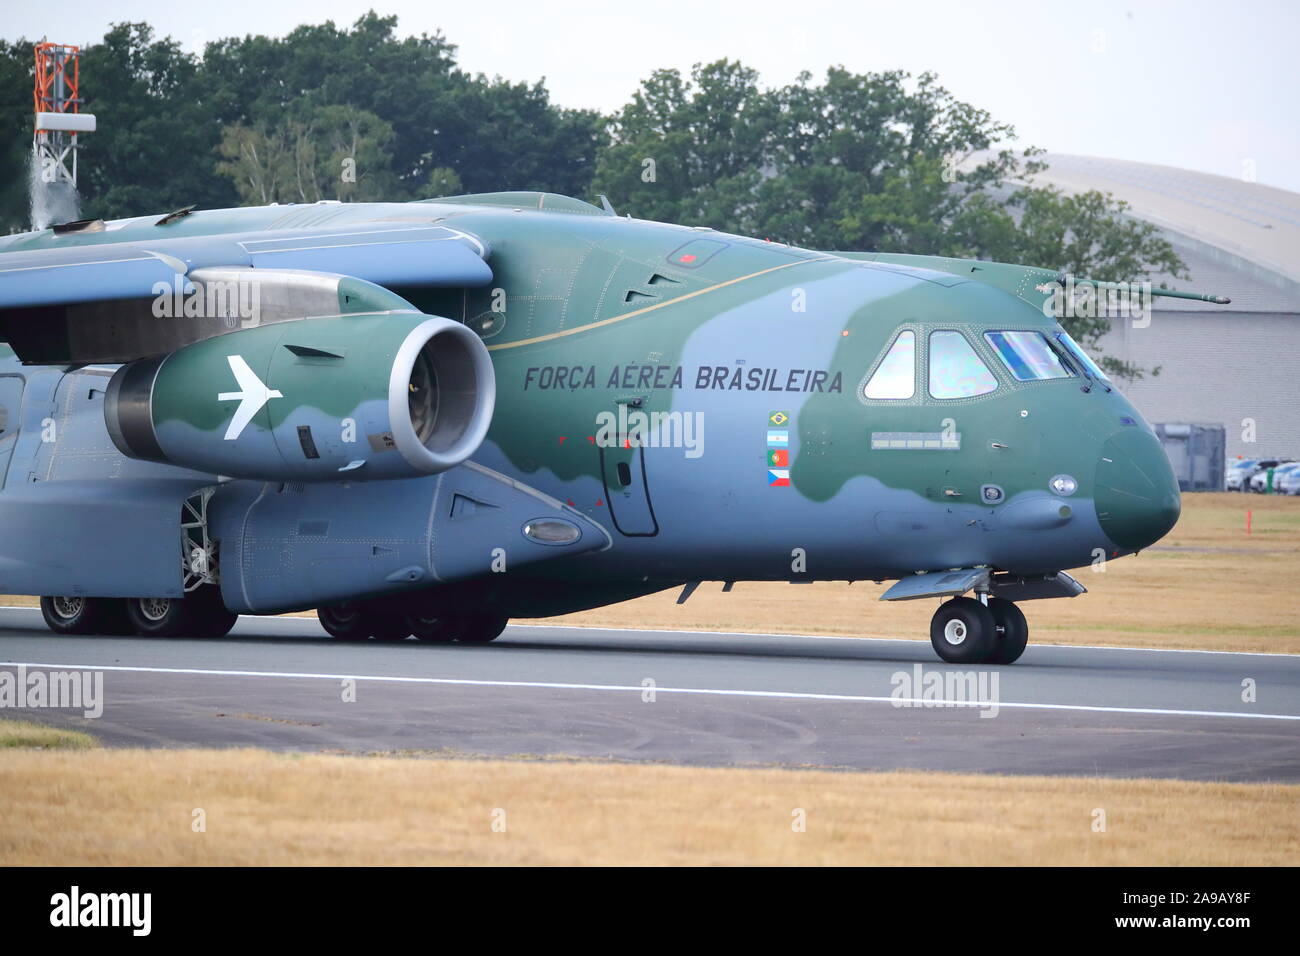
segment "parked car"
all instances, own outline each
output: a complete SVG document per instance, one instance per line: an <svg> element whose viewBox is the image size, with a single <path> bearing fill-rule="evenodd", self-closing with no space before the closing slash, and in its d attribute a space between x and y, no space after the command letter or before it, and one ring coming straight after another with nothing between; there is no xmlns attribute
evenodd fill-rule
<svg viewBox="0 0 1300 956"><path fill-rule="evenodd" d="M1268 458L1240 460L1232 463L1235 467L1235 473L1225 473L1225 487L1229 490L1251 491L1252 490L1261 491L1262 487L1253 488L1251 483L1254 477L1282 464L1290 462L1294 460L1286 457L1266 457Z"/></svg>
<svg viewBox="0 0 1300 956"><path fill-rule="evenodd" d="M1292 495L1300 495L1300 467L1296 467L1286 471L1279 480L1275 472L1275 480L1274 485L1276 493Z"/></svg>
<svg viewBox="0 0 1300 956"><path fill-rule="evenodd" d="M1273 469L1273 491L1281 493L1283 481L1292 477L1300 467L1300 462L1281 463ZM1260 478L1261 490L1265 490L1267 486L1267 471L1256 477Z"/></svg>
<svg viewBox="0 0 1300 956"><path fill-rule="evenodd" d="M1284 457L1267 457L1260 459L1247 459L1231 462L1225 472L1225 486L1227 490L1252 491L1251 480L1257 475L1294 459Z"/></svg>
<svg viewBox="0 0 1300 956"><path fill-rule="evenodd" d="M1272 487L1276 491L1280 477L1293 471L1300 463L1292 462L1283 459L1270 464L1263 462L1251 477L1249 481L1249 487L1252 492L1259 493L1265 493L1269 491L1269 471L1273 472L1273 480Z"/></svg>
<svg viewBox="0 0 1300 956"><path fill-rule="evenodd" d="M1230 460L1225 469L1225 479L1224 486L1226 491L1244 491L1248 489L1248 482L1259 460L1253 459Z"/></svg>

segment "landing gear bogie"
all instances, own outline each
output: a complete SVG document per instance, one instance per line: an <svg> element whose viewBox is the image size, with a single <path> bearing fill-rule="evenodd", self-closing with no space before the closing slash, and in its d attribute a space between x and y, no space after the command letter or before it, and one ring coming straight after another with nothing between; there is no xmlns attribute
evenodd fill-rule
<svg viewBox="0 0 1300 956"><path fill-rule="evenodd" d="M368 603L360 602L344 602L318 608L317 615L322 627L335 639L347 641L363 641L371 639L383 642L402 642L412 635L412 629L406 615Z"/></svg>
<svg viewBox="0 0 1300 956"><path fill-rule="evenodd" d="M456 637L452 619L445 616L433 616L422 613L413 613L406 615L405 619L412 634L421 642L439 644L446 644L454 642Z"/></svg>
<svg viewBox="0 0 1300 956"><path fill-rule="evenodd" d="M508 619L503 616L490 613L481 613L461 617L454 622L452 626L455 633L455 640L460 643L471 644L486 644L496 639L505 629Z"/></svg>
<svg viewBox="0 0 1300 956"><path fill-rule="evenodd" d="M508 617L489 611L476 611L468 613L436 614L425 611L404 611L379 603L346 602L319 608L317 614L324 629L337 639L352 641L372 639L385 642L400 642L413 635L421 642L435 644L486 644L498 637L508 624Z"/></svg>
<svg viewBox="0 0 1300 956"><path fill-rule="evenodd" d="M1029 631L1025 616L1016 604L1004 599L993 597L988 600L987 606L993 617L997 633L994 649L987 662L995 664L1010 664L1018 660L1027 646Z"/></svg>
<svg viewBox="0 0 1300 956"><path fill-rule="evenodd" d="M1012 601L990 596L986 601L967 597L955 597L941 605L932 619L930 631L932 645L940 658L949 663L960 664L1012 664L1023 654L1028 640L1028 626L1024 615Z"/></svg>
<svg viewBox="0 0 1300 956"><path fill-rule="evenodd" d="M317 611L318 618L323 628L335 639L345 641L363 641L370 638L373 623L372 616L365 605L355 602L343 602L338 604L320 607Z"/></svg>
<svg viewBox="0 0 1300 956"><path fill-rule="evenodd" d="M42 613L47 625L55 633L69 635L131 635L165 637L221 637L228 633L237 620L237 615L227 610L216 586L204 585L180 598L91 598L75 596L43 596L40 601Z"/></svg>
<svg viewBox="0 0 1300 956"><path fill-rule="evenodd" d="M932 645L937 653L945 662L964 664L985 662L994 650L996 636L994 620L990 611L979 600L963 597L956 597L942 604L932 619L930 631Z"/></svg>
<svg viewBox="0 0 1300 956"><path fill-rule="evenodd" d="M91 598L76 596L44 596L39 600L42 614L48 627L59 635L91 635L95 634L112 635L131 633L130 623L127 616L125 603L122 599L100 598Z"/></svg>
<svg viewBox="0 0 1300 956"><path fill-rule="evenodd" d="M506 617L490 613L473 614L430 617L420 614L408 615L407 619L415 636L424 643L445 643L488 644L502 633L508 621Z"/></svg>
<svg viewBox="0 0 1300 956"><path fill-rule="evenodd" d="M225 636L236 623L237 615L226 609L216 586L204 585L180 598L126 598L126 613L136 633L142 636L215 638Z"/></svg>

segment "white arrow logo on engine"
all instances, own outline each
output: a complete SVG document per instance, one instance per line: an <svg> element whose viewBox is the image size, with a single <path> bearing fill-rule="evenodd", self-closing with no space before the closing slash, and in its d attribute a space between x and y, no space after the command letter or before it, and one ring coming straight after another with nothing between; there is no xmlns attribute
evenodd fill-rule
<svg viewBox="0 0 1300 956"><path fill-rule="evenodd" d="M230 401L239 400L241 404L236 411L225 434L225 440L236 440L252 419L270 399L284 397L279 390L268 389L248 365L241 355L229 355L228 362L242 391L218 393L218 401Z"/></svg>

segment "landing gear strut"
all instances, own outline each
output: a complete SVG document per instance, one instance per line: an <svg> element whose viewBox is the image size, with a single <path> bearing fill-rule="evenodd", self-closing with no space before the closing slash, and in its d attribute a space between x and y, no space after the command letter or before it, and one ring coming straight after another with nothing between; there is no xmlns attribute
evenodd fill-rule
<svg viewBox="0 0 1300 956"><path fill-rule="evenodd" d="M1024 615L1013 602L994 597L987 598L987 604L974 598L956 597L942 604L933 617L930 630L932 644L937 654L946 662L965 664L980 663L1011 664L1021 656L1028 641L1028 627Z"/></svg>
<svg viewBox="0 0 1300 956"><path fill-rule="evenodd" d="M74 596L46 596L41 598L41 611L49 628L58 634L140 635L158 637L221 637L227 635L237 621L237 615L227 609L221 596L219 572L219 542L211 537L208 522L208 506L216 487L208 486L194 491L182 504L180 523L180 570L184 589L181 597L93 598Z"/></svg>

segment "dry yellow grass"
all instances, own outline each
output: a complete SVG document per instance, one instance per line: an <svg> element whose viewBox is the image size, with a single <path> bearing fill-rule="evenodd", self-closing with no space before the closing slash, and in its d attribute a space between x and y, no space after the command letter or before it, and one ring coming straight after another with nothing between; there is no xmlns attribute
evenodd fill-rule
<svg viewBox="0 0 1300 956"><path fill-rule="evenodd" d="M1036 643L1081 644L1267 652L1300 653L1300 587L1300 497L1229 494L1190 494L1183 497L1183 516L1172 534L1154 550L1107 564L1104 573L1076 572L1091 593L1077 599L1028 602L1025 607ZM713 630L917 639L927 640L929 620L937 601L882 603L876 600L885 588L868 582L799 584L739 582L728 595L716 584L703 585L684 606L675 604L677 589L612 606L535 622L585 626ZM0 603L36 604L32 598L0 598ZM1253 533L1245 534L1246 510L1253 510Z"/></svg>
<svg viewBox="0 0 1300 956"><path fill-rule="evenodd" d="M905 772L876 774L766 769L705 769L651 765L286 755L255 751L98 751L75 753L7 751L0 756L0 865L696 864L1255 865L1296 864L1300 841L1299 786L1222 784L1143 780L976 776ZM206 832L193 831L194 810L204 810ZM797 809L806 814L806 833L792 829ZM1097 809L1105 812L1106 832L1093 832Z"/></svg>

